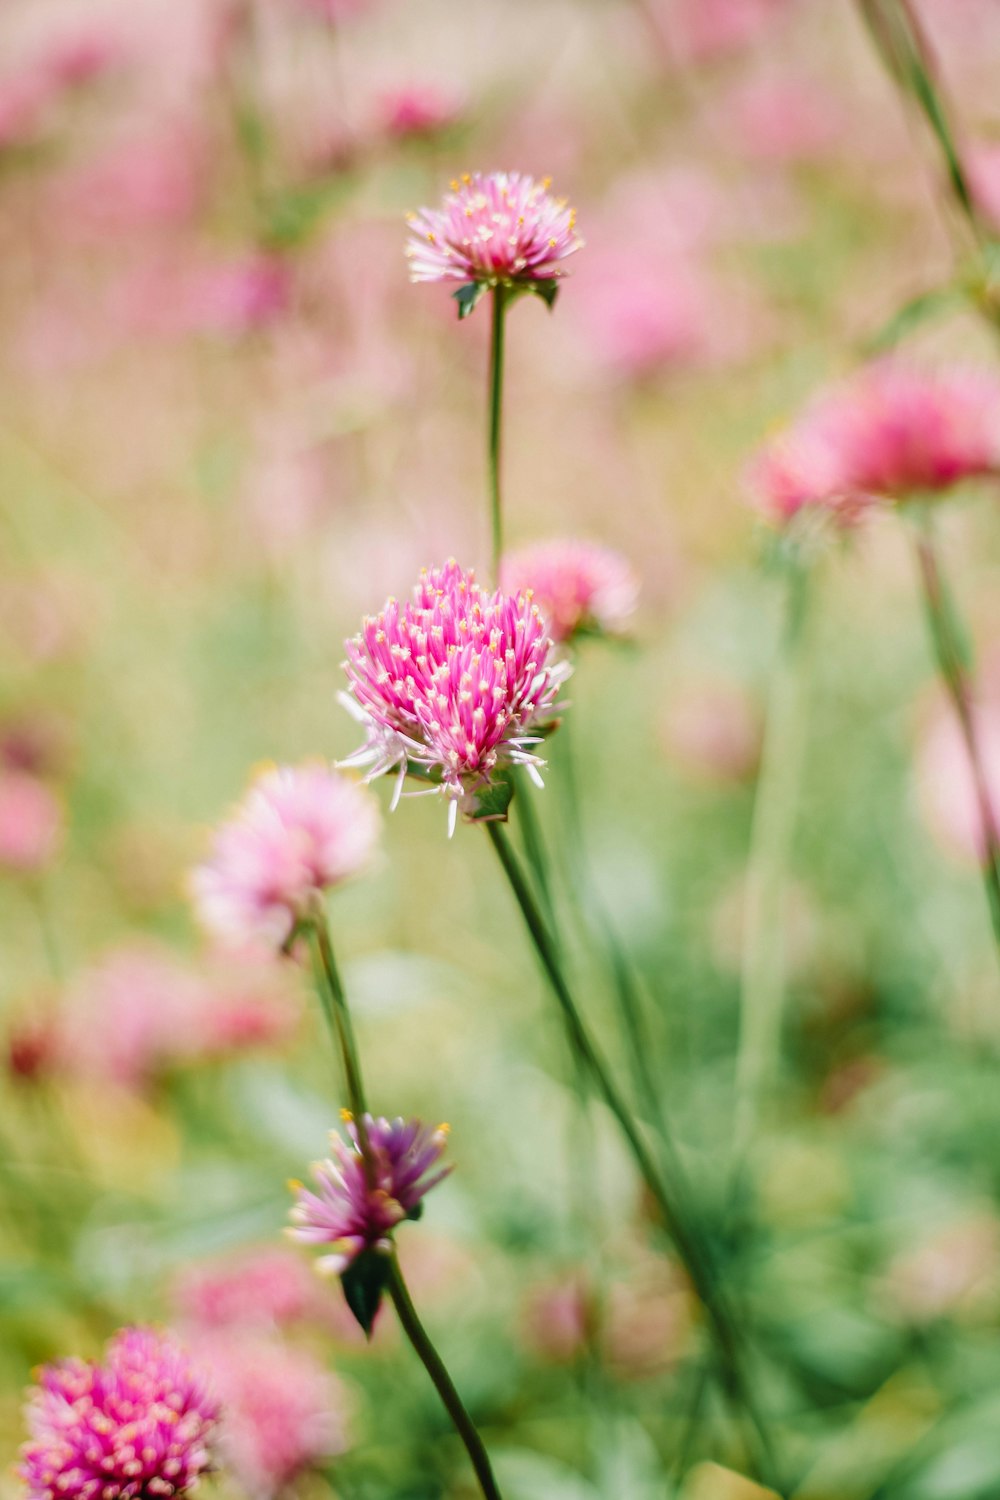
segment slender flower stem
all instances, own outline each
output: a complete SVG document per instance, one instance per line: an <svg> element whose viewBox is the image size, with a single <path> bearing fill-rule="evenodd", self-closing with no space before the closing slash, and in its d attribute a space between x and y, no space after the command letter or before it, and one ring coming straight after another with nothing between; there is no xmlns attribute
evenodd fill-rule
<svg viewBox="0 0 1000 1500"><path fill-rule="evenodd" d="M784 628L771 681L760 770L756 789L748 865L742 955L740 1039L737 1061L734 1154L736 1176L757 1126L767 1089L776 1075L780 1049L785 976L785 952L782 915L782 898L793 842L806 739L806 719L802 701L806 685L804 653L809 581L806 567L792 563L789 575Z"/></svg>
<svg viewBox="0 0 1000 1500"><path fill-rule="evenodd" d="M463 1404L445 1366L421 1323L408 1291L397 1257L393 1252L388 1290L405 1333L424 1366L465 1446L485 1500L502 1500L485 1447L479 1434Z"/></svg>
<svg viewBox="0 0 1000 1500"><path fill-rule="evenodd" d="M488 822L485 826L524 919L544 971L562 1013L572 1047L583 1062L598 1091L618 1123L639 1170L705 1308L719 1349L731 1398L748 1416L757 1442L759 1476L774 1487L776 1466L770 1442L744 1371L740 1339L732 1315L700 1237L693 1232L678 1209L678 1190L671 1190L643 1138L583 1020L564 975L559 952L501 823Z"/></svg>
<svg viewBox="0 0 1000 1500"><path fill-rule="evenodd" d="M321 910L316 910L310 922L319 981L318 988L327 1023L340 1053L359 1146L370 1182L374 1171L365 1119L367 1107L358 1051L346 995L336 962L327 922ZM405 1333L428 1373L467 1452L485 1500L501 1500L485 1448L440 1356L418 1317L393 1249L387 1287Z"/></svg>
<svg viewBox="0 0 1000 1500"><path fill-rule="evenodd" d="M489 403L488 464L489 492L491 511L493 579L497 584L502 550L501 457L501 439L504 373L505 325L507 290L501 283L491 290L491 330L489 376Z"/></svg>
<svg viewBox="0 0 1000 1500"><path fill-rule="evenodd" d="M917 541L917 555L925 609L939 671L959 723L974 783L983 840L981 868L995 939L1000 954L1000 833L983 759L973 706L974 696L969 676L964 663L964 651L951 594L945 582L929 518L926 518Z"/></svg>

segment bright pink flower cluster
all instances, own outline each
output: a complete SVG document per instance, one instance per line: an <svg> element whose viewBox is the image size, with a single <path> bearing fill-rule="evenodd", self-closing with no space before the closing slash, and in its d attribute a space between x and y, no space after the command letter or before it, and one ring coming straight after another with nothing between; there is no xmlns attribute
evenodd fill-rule
<svg viewBox="0 0 1000 1500"><path fill-rule="evenodd" d="M291 1212L294 1227L287 1232L303 1244L329 1246L329 1252L316 1261L318 1269L329 1274L342 1274L364 1250L389 1252L391 1231L406 1218L414 1216L424 1196L450 1172L450 1166L431 1172L446 1147L447 1126L427 1127L417 1120L375 1118L365 1115L369 1160L363 1157L357 1124L347 1116L350 1145L335 1131L330 1134L332 1157L312 1166L318 1193L297 1184L297 1201Z"/></svg>
<svg viewBox="0 0 1000 1500"><path fill-rule="evenodd" d="M410 217L411 236L406 248L412 282L454 280L466 283L515 285L551 281L563 275L560 263L583 246L575 230L575 214L563 200L553 198L548 191L548 181L538 182L523 173L468 174L453 182L440 210L425 208Z"/></svg>
<svg viewBox="0 0 1000 1500"><path fill-rule="evenodd" d="M936 374L926 374L893 360L884 360L821 397L790 430L760 454L750 472L750 486L760 506L773 519L786 522L806 506L818 505L849 516L873 497L900 501L938 494L965 480L1000 472L1000 382L984 371L956 367Z"/></svg>
<svg viewBox="0 0 1000 1500"><path fill-rule="evenodd" d="M318 766L271 768L260 774L231 820L215 831L210 860L194 872L191 883L196 910L205 928L223 942L234 946L256 943L279 948L291 934L296 922L307 915L315 896L360 872L372 856L379 832L378 810L370 795L350 778Z"/></svg>
<svg viewBox="0 0 1000 1500"><path fill-rule="evenodd" d="M411 604L401 606L392 598L377 616L365 618L361 633L348 643L346 669L353 697L344 697L348 707L368 725L368 743L346 764L369 765L369 779L399 767L398 797L409 761L440 779L441 789L449 798L452 829L460 803L470 812L475 793L488 785L493 772L505 761L526 766L536 776L540 760L529 747L541 741L531 730L553 709L558 690L571 668L551 660L552 643L539 608L527 594L487 593L472 574L451 561L442 568L423 573Z"/></svg>
<svg viewBox="0 0 1000 1500"><path fill-rule="evenodd" d="M530 593L541 611L554 642L566 642L583 630L611 634L624 632L636 607L639 583L626 559L614 550L576 539L558 539L539 543L506 555L501 562L501 586L509 593Z"/></svg>
<svg viewBox="0 0 1000 1500"><path fill-rule="evenodd" d="M44 1368L28 1400L27 1417L30 1439L22 1451L19 1474L27 1483L29 1500L148 1500L185 1494L211 1466L210 1448L218 1418L217 1404L179 1346L172 1339L150 1328L127 1328L116 1334L109 1344L103 1365L69 1358Z"/></svg>

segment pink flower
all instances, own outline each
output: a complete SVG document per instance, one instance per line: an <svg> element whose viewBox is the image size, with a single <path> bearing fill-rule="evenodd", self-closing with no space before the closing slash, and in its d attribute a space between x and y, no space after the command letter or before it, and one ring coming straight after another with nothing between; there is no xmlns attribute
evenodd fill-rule
<svg viewBox="0 0 1000 1500"><path fill-rule="evenodd" d="M379 114L382 131L397 139L432 135L444 130L456 123L462 113L462 103L458 96L429 84L410 84L386 93L380 101Z"/></svg>
<svg viewBox="0 0 1000 1500"><path fill-rule="evenodd" d="M619 374L639 381L653 376L666 368L698 362L709 354L712 341L712 311L718 295L701 274L683 263L679 257L631 248L602 251L588 258L586 295L579 298L575 308L588 354L592 353Z"/></svg>
<svg viewBox="0 0 1000 1500"><path fill-rule="evenodd" d="M22 1450L19 1474L27 1483L29 1500L146 1500L185 1494L211 1466L210 1448L218 1418L218 1406L180 1348L168 1337L152 1329L130 1328L119 1331L109 1343L104 1365L69 1359L45 1367L30 1395L26 1411L30 1440Z"/></svg>
<svg viewBox="0 0 1000 1500"><path fill-rule="evenodd" d="M349 778L320 766L270 768L259 775L233 817L215 832L209 861L194 871L191 884L196 910L206 930L231 947L257 942L280 949L320 894L359 873L372 857L379 830L378 810L370 795Z"/></svg>
<svg viewBox="0 0 1000 1500"><path fill-rule="evenodd" d="M449 818L452 831L460 804L468 814L475 810L475 795L489 785L495 770L506 763L525 765L537 780L541 760L530 750L542 737L532 731L553 709L557 692L571 668L551 661L552 644L539 609L525 594L487 593L453 561L421 577L412 603L401 606L391 598L379 615L365 618L361 633L348 643L346 669L352 697L345 696L346 705L368 726L368 741L347 764L369 765L369 779L398 766L397 801L409 761L439 781L442 793L450 799Z"/></svg>
<svg viewBox="0 0 1000 1500"><path fill-rule="evenodd" d="M345 1451L348 1445L347 1420L349 1401L343 1384L310 1353L258 1335L216 1333L197 1342L195 1348L221 1399L222 1413L218 1442L221 1464L253 1500L275 1500L299 1475Z"/></svg>
<svg viewBox="0 0 1000 1500"><path fill-rule="evenodd" d="M341 1275L364 1251L391 1252L391 1231L405 1219L417 1217L423 1197L449 1173L451 1166L430 1172L446 1148L448 1126L442 1125L433 1130L417 1120L375 1118L365 1115L370 1163L363 1159L356 1122L347 1116L350 1145L335 1131L330 1132L331 1158L312 1166L318 1193L296 1183L297 1201L291 1212L293 1224L288 1235L304 1244L330 1247L315 1263L322 1273Z"/></svg>
<svg viewBox="0 0 1000 1500"><path fill-rule="evenodd" d="M316 1284L299 1257L290 1250L269 1246L212 1264L189 1267L179 1277L175 1290L175 1301L185 1320L202 1329L267 1329L301 1322L315 1310Z"/></svg>
<svg viewBox="0 0 1000 1500"><path fill-rule="evenodd" d="M786 520L806 506L819 505L848 514L874 497L902 502L938 494L967 479L1000 472L1000 382L984 371L958 368L928 375L892 360L884 360L820 397L789 432L761 453L751 473L751 484L763 509L776 519Z"/></svg>
<svg viewBox="0 0 1000 1500"><path fill-rule="evenodd" d="M45 868L54 858L60 845L63 829L62 811L54 795L44 783L28 772L0 769L0 867L21 874L34 874Z"/></svg>
<svg viewBox="0 0 1000 1500"><path fill-rule="evenodd" d="M52 1018L47 1061L58 1072L113 1082L122 1087L139 1091L171 1067L286 1039L297 1015L284 988L276 984L272 966L249 962L202 974L188 969L168 953L151 946L136 945L118 950L80 976L69 988Z"/></svg>
<svg viewBox="0 0 1000 1500"><path fill-rule="evenodd" d="M549 195L547 180L539 183L523 173L470 174L453 183L441 209L424 209L410 217L411 236L406 248L412 282L450 280L487 286L524 286L553 281L564 274L559 263L583 246L575 230L575 214L564 202Z"/></svg>
<svg viewBox="0 0 1000 1500"><path fill-rule="evenodd" d="M624 556L610 549L575 539L559 539L536 544L506 555L501 562L501 585L506 592L530 594L541 611L553 640L557 643L568 642L580 632L594 632L610 635L624 633L636 609L639 582Z"/></svg>

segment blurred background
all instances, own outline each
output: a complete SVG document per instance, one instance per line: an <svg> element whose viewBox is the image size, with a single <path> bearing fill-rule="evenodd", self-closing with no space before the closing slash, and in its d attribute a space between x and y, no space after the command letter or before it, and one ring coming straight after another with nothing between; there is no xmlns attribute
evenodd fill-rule
<svg viewBox="0 0 1000 1500"><path fill-rule="evenodd" d="M322 1153L340 1101L334 1060L299 969L220 961L197 936L183 882L256 762L349 754L357 729L337 704L344 637L427 564L488 565L484 462L487 313L459 324L445 288L407 284L405 212L438 201L455 173L504 168L546 176L575 205L584 241L553 312L525 297L508 322L506 501L510 543L575 534L619 548L643 581L633 642L584 644L538 811L563 848L572 772L596 880L644 979L657 1077L694 1177L721 1193L731 1138L743 894L760 743L784 593L741 481L753 449L825 380L846 371L899 306L954 274L938 163L900 105L853 7L842 0L423 0L6 0L0 11L0 1052L0 1458L15 1460L30 1369L62 1353L93 1355L120 1322L164 1320L211 1353L240 1422L227 1496L468 1497L465 1458L389 1314L366 1349L340 1300L281 1239L291 1177ZM975 865L967 789L928 650L904 527L885 515L818 563L807 644L806 757L785 913L790 981L782 1079L750 1168L756 1230L733 1245L731 1273L760 1337L760 1380L803 1500L986 1500L1000 1493L1000 1091L1000 982ZM708 1356L683 1274L658 1252L649 1210L611 1124L595 1106L586 1118L516 913L477 829L447 840L440 804L405 801L387 823L379 870L335 898L332 919L377 1109L450 1121L457 1170L399 1241L416 1297L495 1456L507 1500L743 1499L741 1449L714 1395L696 1405ZM981 212L1000 218L1000 14L993 0L921 0L919 8L956 103ZM976 645L1000 787L1000 525L988 495L942 516L946 554ZM919 331L921 358L991 361L990 333L961 312ZM619 1063L599 964L582 949L577 968L590 1012Z"/></svg>

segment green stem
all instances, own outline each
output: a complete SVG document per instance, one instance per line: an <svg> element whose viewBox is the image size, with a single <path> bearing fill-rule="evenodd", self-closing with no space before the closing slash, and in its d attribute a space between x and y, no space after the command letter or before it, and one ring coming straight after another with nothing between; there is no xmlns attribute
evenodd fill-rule
<svg viewBox="0 0 1000 1500"><path fill-rule="evenodd" d="M548 929L502 824L488 821L485 826L524 919L549 984L561 1010L573 1050L580 1056L598 1091L618 1123L642 1177L659 1210L664 1226L674 1243L706 1312L721 1356L731 1398L746 1412L755 1435L760 1476L774 1486L775 1463L768 1436L753 1395L743 1371L739 1337L729 1308L700 1239L689 1228L676 1206L676 1195L668 1187L583 1020L564 975L556 944Z"/></svg>
<svg viewBox="0 0 1000 1500"><path fill-rule="evenodd" d="M503 285L498 284L491 290L491 335L490 346L489 391L488 471L491 520L493 579L497 584L502 551L501 458L501 439L504 369L505 323L507 292Z"/></svg>
<svg viewBox="0 0 1000 1500"><path fill-rule="evenodd" d="M327 922L322 910L316 910L310 922L319 979L318 988L326 1020L340 1052L358 1141L369 1183L373 1184L375 1167L371 1153L365 1119L367 1108L359 1055L346 995L336 962ZM419 1320L393 1249L388 1289L404 1330L426 1369L466 1449L486 1500L501 1500L483 1443L462 1402L444 1364Z"/></svg>
<svg viewBox="0 0 1000 1500"><path fill-rule="evenodd" d="M502 1500L484 1444L458 1393L444 1364L421 1322L412 1301L395 1253L393 1253L388 1284L388 1290L401 1324L413 1348L423 1364L467 1452L485 1500Z"/></svg>
<svg viewBox="0 0 1000 1500"><path fill-rule="evenodd" d="M1000 954L1000 832L984 765L973 707L973 692L964 662L965 653L951 595L945 582L928 517L917 540L917 555L925 610L939 671L958 720L974 782L984 845L981 860L981 868L995 939Z"/></svg>
<svg viewBox="0 0 1000 1500"><path fill-rule="evenodd" d="M805 568L793 564L789 577L784 629L771 682L759 776L755 796L748 865L742 955L740 1036L736 1070L735 1151L736 1174L758 1124L764 1098L778 1071L785 981L785 954L782 901L792 847L806 739L806 719L802 702L805 686L804 653L809 577Z"/></svg>

